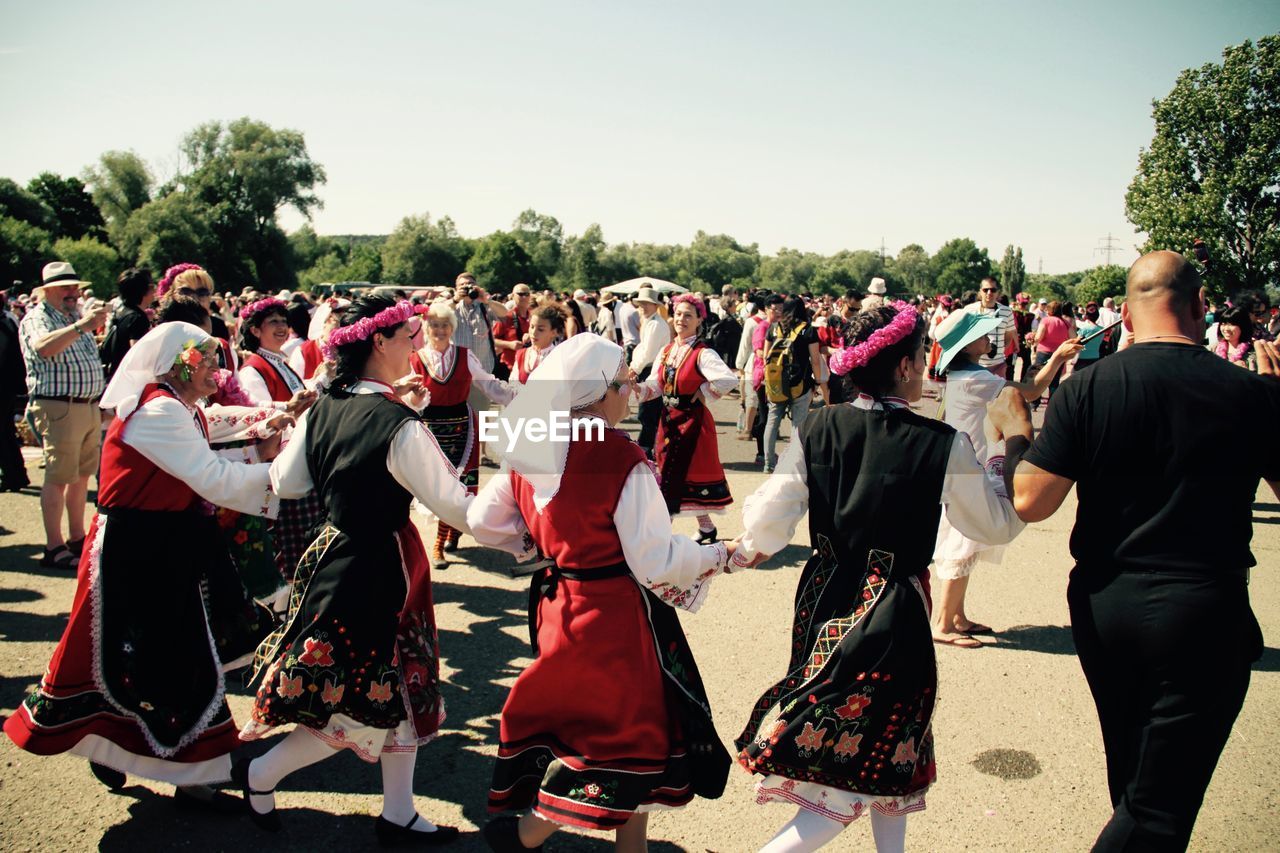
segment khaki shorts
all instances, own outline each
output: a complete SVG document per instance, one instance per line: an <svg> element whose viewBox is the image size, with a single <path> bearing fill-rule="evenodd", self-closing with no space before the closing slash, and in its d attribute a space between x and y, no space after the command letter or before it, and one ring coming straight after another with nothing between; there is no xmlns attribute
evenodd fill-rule
<svg viewBox="0 0 1280 853"><path fill-rule="evenodd" d="M64 400L33 399L29 405L43 443L46 482L59 485L67 485L96 474L98 466L101 437L101 416L97 403L70 403Z"/></svg>

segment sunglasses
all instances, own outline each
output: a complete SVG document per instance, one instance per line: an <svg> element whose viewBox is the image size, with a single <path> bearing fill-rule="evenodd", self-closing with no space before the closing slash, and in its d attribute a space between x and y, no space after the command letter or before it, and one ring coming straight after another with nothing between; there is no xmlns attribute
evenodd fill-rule
<svg viewBox="0 0 1280 853"><path fill-rule="evenodd" d="M992 288L982 288L980 292L985 293L998 293L1000 289Z"/></svg>
<svg viewBox="0 0 1280 853"><path fill-rule="evenodd" d="M633 383L629 378L628 380L618 381L617 380L609 382L607 387L610 390L621 392L625 388L630 388Z"/></svg>
<svg viewBox="0 0 1280 853"><path fill-rule="evenodd" d="M209 297L212 291L208 288L201 287L197 289L193 289L184 287L177 290L178 295L185 296L193 296L199 298Z"/></svg>

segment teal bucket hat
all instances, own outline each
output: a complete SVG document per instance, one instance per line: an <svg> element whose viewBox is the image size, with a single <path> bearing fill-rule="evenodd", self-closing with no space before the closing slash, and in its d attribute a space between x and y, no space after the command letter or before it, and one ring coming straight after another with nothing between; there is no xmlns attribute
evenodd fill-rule
<svg viewBox="0 0 1280 853"><path fill-rule="evenodd" d="M959 310L951 313L939 326L936 338L942 350L936 369L940 372L946 369L955 356L965 347L977 339L987 336L999 327L1001 319L993 314L989 315L974 314L964 310Z"/></svg>

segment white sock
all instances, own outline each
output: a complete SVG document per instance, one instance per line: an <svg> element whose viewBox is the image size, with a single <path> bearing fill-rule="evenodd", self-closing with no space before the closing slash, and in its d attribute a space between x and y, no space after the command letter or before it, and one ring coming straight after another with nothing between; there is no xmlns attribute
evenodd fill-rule
<svg viewBox="0 0 1280 853"><path fill-rule="evenodd" d="M696 516L699 526L699 530L704 533L709 532L716 528L709 514L701 514Z"/></svg>
<svg viewBox="0 0 1280 853"><path fill-rule="evenodd" d="M438 827L433 823L417 814L413 796L413 776L416 759L416 750L412 752L383 752L379 759L383 781L383 804L382 817L399 826L405 826L412 822L415 815L419 818L412 826L413 831L432 832Z"/></svg>
<svg viewBox="0 0 1280 853"><path fill-rule="evenodd" d="M871 812L871 821L872 831L877 853L904 853L907 815L899 815L891 816L883 814L873 808Z"/></svg>
<svg viewBox="0 0 1280 853"><path fill-rule="evenodd" d="M260 791L273 791L284 777L301 768L313 764L334 754L335 750L304 727L298 726L278 744L265 754L251 761L248 770L249 789ZM274 808L274 795L250 796L250 803L254 810L264 814Z"/></svg>
<svg viewBox="0 0 1280 853"><path fill-rule="evenodd" d="M844 829L846 825L801 808L793 819L783 826L771 841L762 848L760 853L807 853L817 850L832 840Z"/></svg>

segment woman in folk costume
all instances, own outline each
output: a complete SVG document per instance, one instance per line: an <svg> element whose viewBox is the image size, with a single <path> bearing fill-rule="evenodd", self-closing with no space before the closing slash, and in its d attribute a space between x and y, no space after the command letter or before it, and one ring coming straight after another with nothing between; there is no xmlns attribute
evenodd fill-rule
<svg viewBox="0 0 1280 853"><path fill-rule="evenodd" d="M251 818L263 829L280 829L272 791L287 774L347 749L382 768L384 800L375 829L381 843L442 844L458 836L455 828L438 827L416 814L411 783L418 747L434 738L444 717L429 563L408 509L415 497L452 526L466 530L466 509L471 500L418 413L426 397L422 381L408 371L415 321L412 304L371 296L354 300L328 341L336 353L336 380L297 426L293 439L272 467L272 480L282 497L318 491L329 517L298 567L287 623L260 647L255 677L261 676L250 721L240 731L245 741L264 737L282 725L298 726L265 755L236 765L232 775L244 791ZM527 536L521 531L491 543L523 555Z"/></svg>
<svg viewBox="0 0 1280 853"><path fill-rule="evenodd" d="M210 502L262 515L275 510L267 464L245 465L218 458L210 448L198 399L215 392L216 346L211 337L193 325L169 322L150 331L128 351L99 404L116 412L103 445L98 508L80 564L77 590L68 624L41 683L5 723L5 731L18 747L43 756L67 752L89 759L100 781L117 788L132 774L180 786L176 798L188 803L197 792L182 789L227 780L231 766L229 754L238 744L235 725L224 698L223 664L240 651L216 646L215 611L223 603L210 579L234 575L210 514Z"/></svg>
<svg viewBox="0 0 1280 853"><path fill-rule="evenodd" d="M721 397L738 384L737 376L724 363L716 352L698 339L699 327L706 317L706 309L701 300L692 294L682 294L672 300L672 314L676 335L662 350L648 379L636 387L640 402L660 397L664 403L659 424L655 455L663 495L670 515L695 514L699 524L699 543L716 541L718 533L710 517L710 512L723 512L733 501L719 457L715 419L706 403Z"/></svg>
<svg viewBox="0 0 1280 853"><path fill-rule="evenodd" d="M730 761L715 732L701 680L673 608L695 611L705 599L709 580L725 569L734 546L721 543L702 545L672 533L665 502L642 449L614 425L626 415L631 388L622 348L596 335L579 335L558 346L539 370L538 379L518 395L502 416L513 421L562 423L567 441L538 441L523 432L498 475L488 482L467 515L478 542L493 545L527 528L542 555L555 564L534 574L530 598L530 632L537 658L518 678L501 712L499 751L488 801L491 812L532 808L524 817L495 817L484 830L495 851L533 850L562 825L616 831L619 850L644 850L648 810L683 806L696 795L714 798L722 793Z"/></svg>
<svg viewBox="0 0 1280 853"><path fill-rule="evenodd" d="M478 417L467 401L473 384L490 400L501 405L508 404L515 395L515 390L486 371L469 348L455 346L451 341L457 322L450 300L438 300L431 305L426 314L427 344L410 355L411 370L423 378L431 399L421 415L469 493L475 495L478 484L479 462ZM461 533L440 519L437 528L437 536L431 552L431 562L441 569L448 565L445 551L456 550Z"/></svg>
<svg viewBox="0 0 1280 853"><path fill-rule="evenodd" d="M211 309L214 282L210 274L196 263L181 263L168 268L157 286L156 301L162 308L168 300L179 299L194 300L209 313L212 332L218 345L218 368L237 371L239 367L238 353L231 343L226 325L220 317L216 317Z"/></svg>
<svg viewBox="0 0 1280 853"><path fill-rule="evenodd" d="M936 367L947 379L942 405L944 421L969 438L981 465L1003 471L1005 452L1004 441L989 439L984 428L988 409L1006 386L1017 388L1029 403L1039 400L1058 371L1082 350L1076 337L1063 342L1032 382L1012 383L982 366L979 359L990 350L989 337L998 328L1000 320L996 315L978 315L962 311L954 313L936 327L936 339L942 351ZM993 633L991 627L970 620L964 609L969 580L979 561L999 567L1003 559L1004 545L992 545L970 538L950 523L951 508L947 507L940 518L931 570L937 581L932 618L934 642L964 648L980 648L983 644L974 636Z"/></svg>
<svg viewBox="0 0 1280 853"><path fill-rule="evenodd" d="M286 303L273 297L255 301L241 310L240 345L248 355L238 374L240 385L254 405L274 405L299 417L316 399L315 392L307 389L303 380L288 364L282 350L290 335ZM317 494L307 494L282 502L279 515L271 529L277 568L286 582L293 579L297 564L310 540L309 535L323 519L323 507Z"/></svg>
<svg viewBox="0 0 1280 853"><path fill-rule="evenodd" d="M978 463L969 439L943 423L914 414L908 404L920 399L926 368L923 323L914 308L900 303L859 313L845 326L846 347L831 357L831 370L845 379L852 402L817 411L802 425L772 477L746 501L739 560L777 552L787 545L800 518L808 511L813 555L803 569L797 591L790 661L786 674L759 698L737 743L744 768L763 777L757 784L757 802L781 801L800 806L796 815L764 849L770 853L814 850L833 839L849 822L870 811L875 844L880 852L903 850L907 814L924 808L924 795L935 776L931 725L938 679L929 620L928 569L934 541L919 534L920 528L934 529L945 504L955 526L973 538L993 545L1011 540L1023 528L997 480ZM991 411L992 420L1004 434L1031 437L1031 426L1025 402L1009 393Z"/></svg>
<svg viewBox="0 0 1280 853"><path fill-rule="evenodd" d="M303 381L307 388L315 388L319 385L327 384L328 370L328 363L323 354L323 345L328 335L338 324L341 318L341 312L350 304L350 300L339 298L329 298L320 304L311 316L307 339L288 356L288 365Z"/></svg>
<svg viewBox="0 0 1280 853"><path fill-rule="evenodd" d="M532 314L530 330L530 341L517 351L515 370L512 376L519 385L527 384L532 373L550 354L559 342L566 339L566 312L555 303L537 308Z"/></svg>

